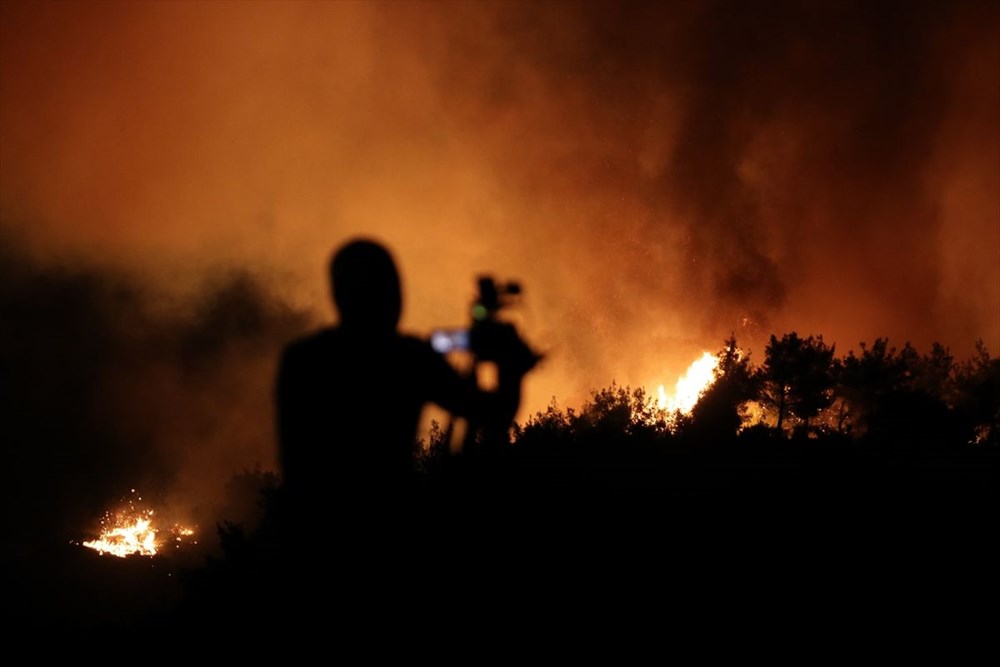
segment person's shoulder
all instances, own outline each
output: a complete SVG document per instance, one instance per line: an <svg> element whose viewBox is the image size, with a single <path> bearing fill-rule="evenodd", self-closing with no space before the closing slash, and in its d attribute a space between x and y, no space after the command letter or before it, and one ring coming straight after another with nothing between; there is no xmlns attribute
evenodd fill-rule
<svg viewBox="0 0 1000 667"><path fill-rule="evenodd" d="M338 336L336 328L331 327L316 331L292 341L285 346L283 355L286 359L306 357L318 354L336 344L336 340Z"/></svg>

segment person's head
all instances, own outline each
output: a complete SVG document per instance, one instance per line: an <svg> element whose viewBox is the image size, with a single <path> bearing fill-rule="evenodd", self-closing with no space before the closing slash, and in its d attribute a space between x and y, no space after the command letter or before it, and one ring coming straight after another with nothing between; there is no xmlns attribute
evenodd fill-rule
<svg viewBox="0 0 1000 667"><path fill-rule="evenodd" d="M396 331L402 308L402 299L399 275L394 261L387 249L373 241L360 239L349 242L336 251L330 263L330 275L334 302L343 328L370 334L388 334Z"/></svg>

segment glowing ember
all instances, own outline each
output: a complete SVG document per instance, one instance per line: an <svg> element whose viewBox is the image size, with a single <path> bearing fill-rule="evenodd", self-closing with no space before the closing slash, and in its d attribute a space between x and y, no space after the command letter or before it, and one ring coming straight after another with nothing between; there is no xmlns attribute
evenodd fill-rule
<svg viewBox="0 0 1000 667"><path fill-rule="evenodd" d="M717 356L706 352L689 366L685 374L678 379L672 397L667 394L663 384L658 387L657 407L670 413L678 411L684 414L689 414L702 394L715 380L714 372L718 364Z"/></svg>
<svg viewBox="0 0 1000 667"><path fill-rule="evenodd" d="M150 509L138 509L133 501L129 500L126 507L116 512L107 511L101 521L102 529L98 539L82 542L82 546L93 549L102 554L108 554L123 558L131 555L152 556L164 547L164 541L157 537L160 530L154 526L154 511ZM177 543L183 542L183 538L195 535L192 529L176 525L167 530ZM137 496L138 501L143 500Z"/></svg>

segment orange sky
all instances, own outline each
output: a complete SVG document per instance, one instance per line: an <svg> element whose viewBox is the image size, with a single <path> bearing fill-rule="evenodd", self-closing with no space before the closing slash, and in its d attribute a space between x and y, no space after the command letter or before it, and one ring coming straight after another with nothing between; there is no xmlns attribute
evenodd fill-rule
<svg viewBox="0 0 1000 667"><path fill-rule="evenodd" d="M0 232L22 235L40 263L87 260L130 272L164 290L187 295L214 266L249 266L295 303L326 312L325 260L336 245L358 233L381 238L396 251L408 299L403 325L416 332L462 323L477 273L520 279L527 295L517 316L527 336L550 355L527 387L527 408L541 410L554 394L570 405L612 381L650 386L671 381L704 349L716 349L731 331L762 355L761 338L771 332L821 333L843 351L883 335L921 348L939 339L963 356L981 336L994 354L1000 351L1000 25L996 3L811 4L691 3L669 9L651 3L3 3L0 7Z"/></svg>

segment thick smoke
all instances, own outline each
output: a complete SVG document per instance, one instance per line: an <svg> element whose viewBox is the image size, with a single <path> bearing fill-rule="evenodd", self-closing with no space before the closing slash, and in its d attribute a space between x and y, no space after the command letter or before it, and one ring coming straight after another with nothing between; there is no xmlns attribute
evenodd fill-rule
<svg viewBox="0 0 1000 667"><path fill-rule="evenodd" d="M92 266L42 266L7 248L0 258L0 365L5 450L4 525L15 534L78 536L103 508L115 505L134 487L158 508L166 508L186 518L216 518L226 480L242 470L274 467L276 448L272 415L272 380L281 345L310 326L309 319L272 296L252 275L226 273L207 283L195 299L196 307L179 310L164 301L163 295L137 286L132 278Z"/></svg>
<svg viewBox="0 0 1000 667"><path fill-rule="evenodd" d="M485 270L524 281L527 298L518 316L529 336L550 355L528 386L527 408L539 409L554 395L571 404L610 380L647 386L670 381L704 349L715 349L730 332L759 352L761 336L774 332L820 333L844 350L881 335L923 346L940 339L961 356L981 336L992 350L1000 346L1000 20L996 2L638 3L499 3L3 4L0 205L4 234L17 227L40 257L78 257L133 274L182 300L197 292L207 266L225 265L274 277L268 288L299 308L322 314L330 308L322 269L332 247L357 234L381 237L395 249L409 296L403 324L418 332L463 322L475 275ZM218 386L208 383L201 390L208 401Z"/></svg>

